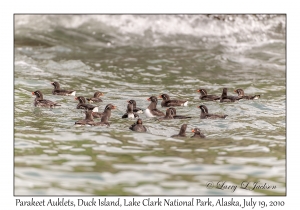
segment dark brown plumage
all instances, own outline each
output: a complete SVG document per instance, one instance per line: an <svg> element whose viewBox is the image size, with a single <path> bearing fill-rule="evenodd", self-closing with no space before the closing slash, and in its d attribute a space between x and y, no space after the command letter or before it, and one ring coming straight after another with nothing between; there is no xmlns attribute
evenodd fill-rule
<svg viewBox="0 0 300 210"><path fill-rule="evenodd" d="M151 102L147 109L145 110L145 114L147 117L151 117L164 116L165 114L161 111L156 108L157 104L157 98L154 96L152 96L146 100L150 101L151 101Z"/></svg>
<svg viewBox="0 0 300 210"><path fill-rule="evenodd" d="M197 92L199 92L201 94L199 98L202 100L212 101L219 100L220 100L220 96L212 95L207 95L207 91L204 89L198 89Z"/></svg>
<svg viewBox="0 0 300 210"><path fill-rule="evenodd" d="M216 119L221 118L225 119L228 115L221 115L213 114L209 114L208 111L207 107L205 105L201 105L197 107L200 108L201 112L200 117L200 119Z"/></svg>
<svg viewBox="0 0 300 210"><path fill-rule="evenodd" d="M117 107L111 104L108 104L105 108L103 113L101 113L101 121L99 122L94 123L95 126L110 126L110 123L107 121L110 119L111 115L111 111L112 109L116 109Z"/></svg>
<svg viewBox="0 0 300 210"><path fill-rule="evenodd" d="M93 112L93 114L92 114L94 118L101 118L103 114L103 112Z"/></svg>
<svg viewBox="0 0 300 210"><path fill-rule="evenodd" d="M200 129L196 128L195 128L191 130L193 131L192 132L194 133L193 137L192 135L191 138L205 138L205 135L201 133Z"/></svg>
<svg viewBox="0 0 300 210"><path fill-rule="evenodd" d="M130 101L133 105L133 112L138 113L143 113L143 110L140 108L136 107L136 101L134 100L130 100Z"/></svg>
<svg viewBox="0 0 300 210"><path fill-rule="evenodd" d="M90 98L86 98L88 102L89 101L91 103L96 102L94 103L98 102L102 102L102 99L100 97L104 95L102 92L98 91L97 90L94 94L94 96Z"/></svg>
<svg viewBox="0 0 300 210"><path fill-rule="evenodd" d="M173 107L168 108L171 110L171 115L172 115L174 119L187 119L192 117L190 117L181 115L177 115L176 113L176 109Z"/></svg>
<svg viewBox="0 0 300 210"><path fill-rule="evenodd" d="M34 101L34 105L35 107L39 107L52 108L56 106L62 106L60 105L55 102L53 102L49 100L43 99L43 93L42 95L41 91L37 90L33 92L32 91L32 95L35 95L36 97Z"/></svg>
<svg viewBox="0 0 300 210"><path fill-rule="evenodd" d="M124 118L138 118L139 116L139 115L133 112L133 104L132 100L126 102L128 102L126 113L121 117Z"/></svg>
<svg viewBox="0 0 300 210"><path fill-rule="evenodd" d="M91 110L95 112L98 112L98 107L96 106L94 106L90 104L86 104L86 101L84 97L83 96L74 97L76 98L74 99L79 101L79 103L78 103L76 108L79 109Z"/></svg>
<svg viewBox="0 0 300 210"><path fill-rule="evenodd" d="M132 124L129 128L131 130L138 132L145 132L147 131L146 127L142 124L142 120L140 119L138 119L136 123Z"/></svg>
<svg viewBox="0 0 300 210"><path fill-rule="evenodd" d="M260 97L260 95L248 96L245 95L243 89L237 89L233 91L238 94L238 97L242 97L242 99L251 100L259 99Z"/></svg>
<svg viewBox="0 0 300 210"><path fill-rule="evenodd" d="M163 94L158 97L163 99L162 103L161 101L161 106L164 107L179 106L187 106L188 102L189 101L183 100L179 100L175 99L171 100L169 96L170 95L164 94Z"/></svg>
<svg viewBox="0 0 300 210"><path fill-rule="evenodd" d="M175 135L170 136L174 138L186 137L186 133L184 132L186 132L187 124L183 124L181 127L180 132L179 130L179 134Z"/></svg>
<svg viewBox="0 0 300 210"><path fill-rule="evenodd" d="M71 95L75 96L76 92L77 91L71 90L66 90L60 89L60 86L58 82L54 82L50 83L54 86L54 90L52 91L53 95Z"/></svg>
<svg viewBox="0 0 300 210"><path fill-rule="evenodd" d="M172 113L173 112L172 109L168 108L166 111L166 115L164 117L158 118L159 121L164 120L169 120L174 119Z"/></svg>
<svg viewBox="0 0 300 210"><path fill-rule="evenodd" d="M86 116L85 119L79 120L75 122L76 127L77 126L90 125L94 125L94 122L92 114L94 112L91 110L86 110L85 113Z"/></svg>
<svg viewBox="0 0 300 210"><path fill-rule="evenodd" d="M227 93L227 88L223 88L222 96L221 97L220 102L234 102L239 100L243 98L242 97L236 96L228 96Z"/></svg>

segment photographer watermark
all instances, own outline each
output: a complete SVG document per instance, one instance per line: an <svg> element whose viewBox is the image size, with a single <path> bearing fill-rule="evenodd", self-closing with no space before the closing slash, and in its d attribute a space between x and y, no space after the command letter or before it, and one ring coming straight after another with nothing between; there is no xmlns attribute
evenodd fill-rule
<svg viewBox="0 0 300 210"><path fill-rule="evenodd" d="M212 182L214 181L210 181L206 183L206 188L209 189L213 189L228 190L232 192L236 192L234 191L238 188L251 191L256 190L272 190L276 189L276 186L274 185L270 185L265 182L254 182L242 181L240 185L230 184L228 182L224 181L218 181Z"/></svg>

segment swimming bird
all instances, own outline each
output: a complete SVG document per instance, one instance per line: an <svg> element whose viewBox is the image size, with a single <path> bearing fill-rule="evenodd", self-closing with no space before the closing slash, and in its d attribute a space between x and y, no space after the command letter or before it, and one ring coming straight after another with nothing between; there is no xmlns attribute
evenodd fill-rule
<svg viewBox="0 0 300 210"><path fill-rule="evenodd" d="M168 108L167 110L166 108L166 115L163 117L156 119L160 121L163 120L169 120L174 119L172 113L173 112L172 109Z"/></svg>
<svg viewBox="0 0 300 210"><path fill-rule="evenodd" d="M136 107L136 101L134 100L130 100L130 103L134 104L133 105L133 112L138 113L143 113L143 110L140 108Z"/></svg>
<svg viewBox="0 0 300 210"><path fill-rule="evenodd" d="M174 138L186 137L186 133L184 132L186 132L187 124L183 124L181 127L180 132L179 130L179 134L175 135L170 136Z"/></svg>
<svg viewBox="0 0 300 210"><path fill-rule="evenodd" d="M89 101L90 103L97 102L102 102L102 99L99 97L105 95L101 92L100 91L96 91L94 94L94 96L90 98L86 98L88 102Z"/></svg>
<svg viewBox="0 0 300 210"><path fill-rule="evenodd" d="M58 106L62 106L60 105L55 102L53 102L49 100L43 99L43 93L42 95L41 91L37 90L33 92L32 91L32 95L35 95L36 97L34 102L34 106L37 107L54 108L52 107Z"/></svg>
<svg viewBox="0 0 300 210"><path fill-rule="evenodd" d="M116 109L117 107L111 104L108 104L105 108L103 113L101 115L101 121L99 122L94 123L95 126L108 126L109 128L110 124L108 121L110 119L111 115L111 111L112 109Z"/></svg>
<svg viewBox="0 0 300 210"><path fill-rule="evenodd" d="M192 135L191 138L205 138L205 135L201 133L200 129L196 128L195 128L191 130L193 131L192 132L194 133L193 137Z"/></svg>
<svg viewBox="0 0 300 210"><path fill-rule="evenodd" d="M143 125L142 120L143 119L138 119L136 123L132 124L129 128L131 130L138 132L146 132L147 130L145 126Z"/></svg>
<svg viewBox="0 0 300 210"><path fill-rule="evenodd" d="M75 122L76 127L77 126L90 125L94 125L94 122L92 114L94 112L91 110L86 110L85 113L86 116L85 119L79 120Z"/></svg>
<svg viewBox="0 0 300 210"><path fill-rule="evenodd" d="M225 119L228 115L221 115L213 114L209 114L208 111L207 107L205 105L201 105L197 107L201 109L200 119L216 119L221 118Z"/></svg>
<svg viewBox="0 0 300 210"><path fill-rule="evenodd" d="M220 96L212 95L207 95L207 91L204 89L198 89L197 92L198 92L202 95L199 97L202 101L203 100L211 101L220 100Z"/></svg>
<svg viewBox="0 0 300 210"><path fill-rule="evenodd" d="M86 101L84 97L83 96L74 97L76 98L74 99L79 101L79 103L78 103L76 108L79 109L92 110L94 112L98 112L98 107L96 106L94 106L90 104L86 104Z"/></svg>
<svg viewBox="0 0 300 210"><path fill-rule="evenodd" d="M239 97L242 97L242 99L253 100L261 98L260 97L260 95L248 96L245 95L243 89L237 89L233 91L238 94Z"/></svg>
<svg viewBox="0 0 300 210"><path fill-rule="evenodd" d="M147 117L151 117L164 116L165 114L161 111L156 108L157 104L157 98L154 96L152 96L146 100L150 101L151 101L151 102L147 109L145 110L145 114Z"/></svg>
<svg viewBox="0 0 300 210"><path fill-rule="evenodd" d="M183 100L179 100L175 99L171 100L169 96L170 95L164 94L162 94L158 97L163 99L162 103L161 101L161 106L164 107L179 106L187 106L188 102L189 101Z"/></svg>
<svg viewBox="0 0 300 210"><path fill-rule="evenodd" d="M171 115L172 115L174 119L187 119L192 117L190 117L181 115L177 115L176 113L176 109L173 107L168 108L171 110Z"/></svg>
<svg viewBox="0 0 300 210"><path fill-rule="evenodd" d="M71 90L66 90L60 89L60 86L58 82L54 82L50 83L54 86L54 90L52 91L53 95L71 95L75 96L76 92L77 91Z"/></svg>
<svg viewBox="0 0 300 210"><path fill-rule="evenodd" d="M127 101L128 103L126 113L121 117L124 118L138 118L139 116L139 115L133 112L133 104L132 100Z"/></svg>
<svg viewBox="0 0 300 210"><path fill-rule="evenodd" d="M239 100L243 98L242 97L236 96L227 96L227 88L223 88L223 91L221 97L220 102L234 102Z"/></svg>

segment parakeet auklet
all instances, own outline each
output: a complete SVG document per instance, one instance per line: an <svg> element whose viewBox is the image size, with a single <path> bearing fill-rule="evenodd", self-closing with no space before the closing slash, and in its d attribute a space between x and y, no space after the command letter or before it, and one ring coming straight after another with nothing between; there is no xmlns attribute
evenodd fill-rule
<svg viewBox="0 0 300 210"><path fill-rule="evenodd" d="M94 94L94 96L90 98L87 98L85 99L91 103L96 102L94 103L98 102L102 102L102 99L99 97L105 95L101 92L99 91L96 91Z"/></svg>
<svg viewBox="0 0 300 210"><path fill-rule="evenodd" d="M77 91L71 90L66 90L60 89L60 86L58 82L54 82L50 83L54 86L54 90L52 91L53 95L71 95L75 96L76 92Z"/></svg>
<svg viewBox="0 0 300 210"><path fill-rule="evenodd" d="M184 132L186 132L187 124L183 124L181 127L180 132L179 130L179 134L175 135L170 136L174 138L186 137L186 133Z"/></svg>
<svg viewBox="0 0 300 210"><path fill-rule="evenodd" d="M161 111L156 108L157 104L157 98L154 96L152 96L146 100L151 101L150 105L148 107L145 111L146 112L144 112L147 117L151 117L164 116L165 114Z"/></svg>
<svg viewBox="0 0 300 210"><path fill-rule="evenodd" d="M202 95L199 97L202 101L203 100L211 101L220 100L220 96L212 95L207 95L207 91L204 89L198 89L197 92L198 92Z"/></svg>
<svg viewBox="0 0 300 210"><path fill-rule="evenodd" d="M108 104L105 108L103 113L101 113L101 121L99 122L94 123L95 126L110 126L110 123L107 121L110 119L111 115L111 111L112 109L116 109L116 106L112 105L113 104Z"/></svg>
<svg viewBox="0 0 300 210"><path fill-rule="evenodd" d="M143 110L140 108L136 107L136 101L134 100L130 100L130 101L133 105L133 112L138 113L143 113Z"/></svg>
<svg viewBox="0 0 300 210"><path fill-rule="evenodd" d="M76 108L79 109L92 110L94 112L98 112L98 107L96 106L94 106L90 104L86 104L86 101L84 97L83 96L74 97L76 98L74 99L79 101L79 102Z"/></svg>
<svg viewBox="0 0 300 210"><path fill-rule="evenodd" d="M133 112L133 103L131 100L126 102L128 102L126 113L121 117L124 118L138 118L139 116L139 115Z"/></svg>
<svg viewBox="0 0 300 210"><path fill-rule="evenodd" d="M171 115L172 115L174 119L187 119L192 117L190 117L181 115L177 115L176 113L176 109L173 107L171 107L168 109L172 110Z"/></svg>
<svg viewBox="0 0 300 210"><path fill-rule="evenodd" d="M157 119L157 120L161 121L162 120L169 120L174 119L172 114L173 110L169 108L167 109L166 110L166 115L162 117Z"/></svg>
<svg viewBox="0 0 300 210"><path fill-rule="evenodd" d="M146 127L142 124L142 119L138 119L136 123L132 124L129 128L131 130L138 132L145 132L147 131Z"/></svg>
<svg viewBox="0 0 300 210"><path fill-rule="evenodd" d="M209 114L208 111L207 107L205 105L201 105L197 107L201 109L200 119L213 119L224 118L224 119L229 115L221 115L213 114Z"/></svg>
<svg viewBox="0 0 300 210"><path fill-rule="evenodd" d="M79 120L75 122L76 127L77 126L90 125L94 125L94 122L92 114L94 112L91 110L86 110L85 113L86 117L85 115L85 119Z"/></svg>
<svg viewBox="0 0 300 210"><path fill-rule="evenodd" d="M223 91L221 97L220 102L234 102L239 100L243 98L242 97L236 96L227 96L227 88L223 88Z"/></svg>
<svg viewBox="0 0 300 210"><path fill-rule="evenodd" d="M53 102L49 100L43 99L43 93L42 95L41 91L37 90L33 92L32 91L32 95L35 95L36 97L34 102L34 106L37 107L41 107L52 108L56 106L62 106L56 103L57 102Z"/></svg>
<svg viewBox="0 0 300 210"><path fill-rule="evenodd" d="M194 133L193 137L192 135L191 138L205 138L205 135L201 133L200 129L196 128L195 128L191 130L193 131L192 132Z"/></svg>
<svg viewBox="0 0 300 210"><path fill-rule="evenodd" d="M238 94L239 97L242 97L242 99L253 100L261 98L260 97L260 95L248 96L245 95L243 89L237 89L233 91Z"/></svg>
<svg viewBox="0 0 300 210"><path fill-rule="evenodd" d="M175 99L171 100L169 96L170 95L164 94L162 94L158 97L163 99L162 103L161 101L161 106L164 107L179 106L187 106L188 102L189 101L183 100L179 100Z"/></svg>

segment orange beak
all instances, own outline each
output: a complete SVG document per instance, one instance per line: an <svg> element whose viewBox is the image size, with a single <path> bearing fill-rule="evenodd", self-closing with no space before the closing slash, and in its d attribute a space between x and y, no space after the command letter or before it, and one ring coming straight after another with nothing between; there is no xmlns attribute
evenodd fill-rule
<svg viewBox="0 0 300 210"><path fill-rule="evenodd" d="M114 106L113 105L112 109L116 109L118 107Z"/></svg>
<svg viewBox="0 0 300 210"><path fill-rule="evenodd" d="M75 96L75 100L78 100L77 96L76 98Z"/></svg>
<svg viewBox="0 0 300 210"><path fill-rule="evenodd" d="M192 130L193 134L195 131L193 128Z"/></svg>
<svg viewBox="0 0 300 210"><path fill-rule="evenodd" d="M198 89L197 92L200 92L200 89Z"/></svg>
<svg viewBox="0 0 300 210"><path fill-rule="evenodd" d="M34 91L33 93L32 91L32 95L35 95Z"/></svg>
<svg viewBox="0 0 300 210"><path fill-rule="evenodd" d="M162 98L162 95L159 95L158 98Z"/></svg>
<svg viewBox="0 0 300 210"><path fill-rule="evenodd" d="M235 93L237 93L237 90L234 90Z"/></svg>
<svg viewBox="0 0 300 210"><path fill-rule="evenodd" d="M146 100L151 101L151 99L149 98Z"/></svg>

